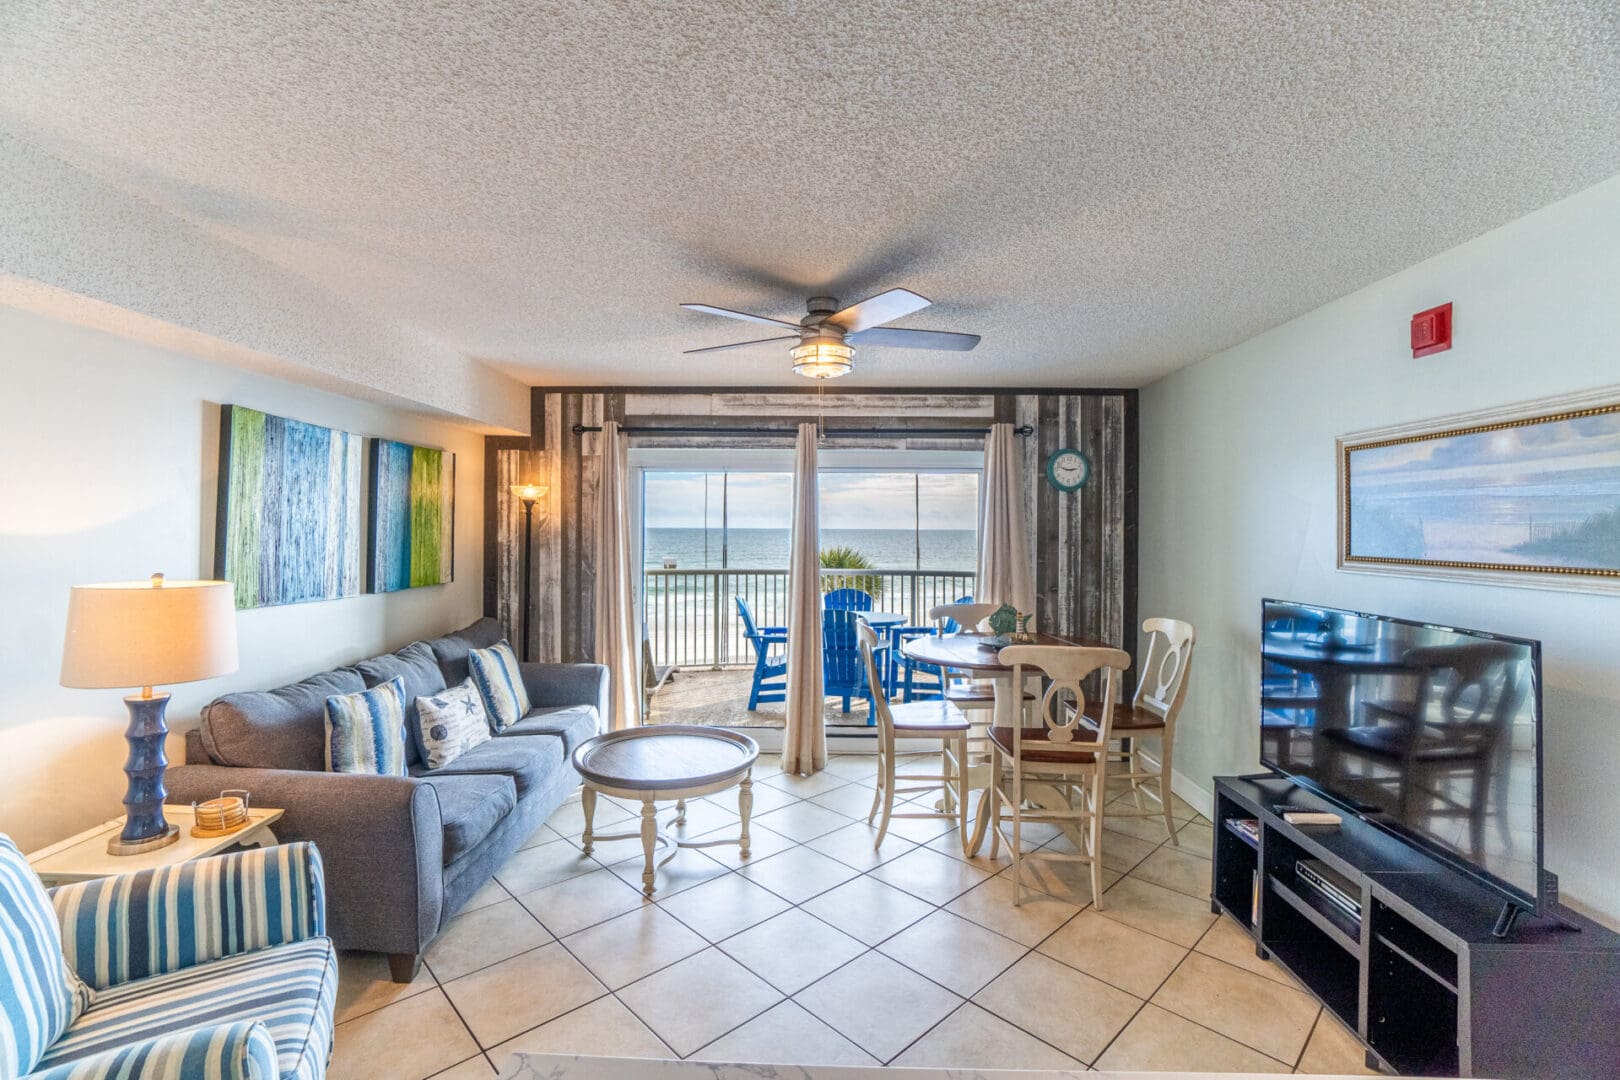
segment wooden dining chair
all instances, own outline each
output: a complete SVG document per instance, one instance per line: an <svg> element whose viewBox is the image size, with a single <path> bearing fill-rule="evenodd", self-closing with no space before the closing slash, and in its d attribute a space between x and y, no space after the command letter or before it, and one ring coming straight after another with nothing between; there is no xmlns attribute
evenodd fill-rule
<svg viewBox="0 0 1620 1080"><path fill-rule="evenodd" d="M990 799L991 859L996 858L1002 838L1001 821L1004 805L1012 817L1011 847L1015 906L1022 902L1022 869L1025 858L1089 863L1094 906L1102 909L1102 827L1110 732L1121 673L1131 664L1129 655L1116 648L1017 644L1000 650L999 659L1011 668L1014 685L1021 686L1026 675L1044 675L1048 683L1035 711L1040 724L1026 727L1023 716L1015 727L992 726L989 735L992 749ZM1021 841L1024 822L1085 826L1085 847L1074 855L1046 850L1026 852ZM1081 719L1086 711L1082 680L1099 669L1104 673L1097 728L1088 727ZM1040 785L1049 796L1046 806L1025 806L1029 786Z"/></svg>
<svg viewBox="0 0 1620 1080"><path fill-rule="evenodd" d="M1172 845L1179 846L1172 813L1173 754L1176 722L1187 692L1191 658L1196 641L1196 629L1188 622L1166 618L1148 618L1141 626L1148 639L1138 672L1138 685L1131 705L1115 706L1109 734L1117 745L1109 750L1110 762L1124 765L1124 771L1111 773L1110 779L1128 781L1135 810L1107 808L1106 817L1161 817ZM1092 703L1085 711L1083 722L1093 729L1099 728L1101 703ZM1143 745L1143 740L1158 740L1156 755ZM1144 795L1158 804L1154 809L1143 802Z"/></svg>
<svg viewBox="0 0 1620 1080"><path fill-rule="evenodd" d="M881 693L873 698L873 711L878 723L878 785L868 819L869 826L882 811L874 848L882 846L891 818L918 818L949 817L955 819L960 840L967 849L967 737L970 723L957 707L942 699L892 704ZM926 782L902 788L896 786L896 739L939 739L941 744L941 774L907 774L906 779ZM896 795L933 790L943 786L944 795L941 811L895 813ZM870 680L877 681L878 673L874 649L880 639L874 629L863 622L858 628L861 655Z"/></svg>
<svg viewBox="0 0 1620 1080"><path fill-rule="evenodd" d="M987 679L976 679L959 672L943 670L944 698L966 713L981 710L993 711L995 702L994 683ZM976 631L987 617L997 610L1000 605L959 602L935 606L929 610L929 618L934 620L940 634Z"/></svg>

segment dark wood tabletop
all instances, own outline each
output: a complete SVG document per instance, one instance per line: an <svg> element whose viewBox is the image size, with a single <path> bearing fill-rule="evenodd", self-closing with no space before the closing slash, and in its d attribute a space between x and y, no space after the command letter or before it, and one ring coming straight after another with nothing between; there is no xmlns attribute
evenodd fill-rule
<svg viewBox="0 0 1620 1080"><path fill-rule="evenodd" d="M902 646L903 654L914 661L961 670L992 672L1009 672L1011 668L999 660L998 654L1002 646L987 644L988 635L960 633L952 635L930 635L909 639ZM1046 633L1036 633L1034 644L1068 646L1084 644Z"/></svg>
<svg viewBox="0 0 1620 1080"><path fill-rule="evenodd" d="M574 753L574 766L585 779L627 790L652 790L702 786L745 773L758 757L758 746L749 737L725 730L686 725L668 725L627 729L598 736L579 746Z"/></svg>

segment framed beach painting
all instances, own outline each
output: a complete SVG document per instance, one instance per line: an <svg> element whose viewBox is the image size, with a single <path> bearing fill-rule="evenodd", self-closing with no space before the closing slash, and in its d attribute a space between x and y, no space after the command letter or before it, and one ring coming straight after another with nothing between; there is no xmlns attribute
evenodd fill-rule
<svg viewBox="0 0 1620 1080"><path fill-rule="evenodd" d="M228 404L222 406L214 576L233 584L239 610L359 595L361 583L362 436Z"/></svg>
<svg viewBox="0 0 1620 1080"><path fill-rule="evenodd" d="M381 439L373 439L368 556L368 590L376 593L449 583L453 578L454 556L453 537L454 517L455 457L452 452Z"/></svg>
<svg viewBox="0 0 1620 1080"><path fill-rule="evenodd" d="M1339 564L1343 569L1421 575L1531 587L1620 592L1620 392L1618 388L1347 436L1338 440L1340 529Z"/></svg>

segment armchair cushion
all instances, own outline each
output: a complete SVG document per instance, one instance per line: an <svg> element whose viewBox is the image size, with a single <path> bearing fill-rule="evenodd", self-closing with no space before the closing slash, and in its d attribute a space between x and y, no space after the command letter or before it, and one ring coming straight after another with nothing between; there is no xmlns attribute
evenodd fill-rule
<svg viewBox="0 0 1620 1080"><path fill-rule="evenodd" d="M265 1025L249 1019L210 1027L195 1027L124 1045L29 1074L26 1080L169 1080L198 1076L216 1080L278 1080L277 1046Z"/></svg>
<svg viewBox="0 0 1620 1080"><path fill-rule="evenodd" d="M109 987L272 946L311 939L325 934L324 880L320 855L311 843L294 843L224 855L162 868L64 886L51 892L68 965L100 995Z"/></svg>
<svg viewBox="0 0 1620 1080"><path fill-rule="evenodd" d="M332 1040L332 1021L338 978L336 954L328 938L318 937L230 957L120 984L97 993L93 1004L46 1053L40 1064L45 1067L67 1064L140 1042L239 1020L262 1024L274 1045L276 1071L268 1076L311 1078L323 1075ZM207 1075L201 1072L180 1072L179 1076Z"/></svg>
<svg viewBox="0 0 1620 1080"><path fill-rule="evenodd" d="M45 890L17 846L6 836L0 833L0 1076L16 1076L30 1071L87 1005L88 993L64 962L60 931Z"/></svg>
<svg viewBox="0 0 1620 1080"><path fill-rule="evenodd" d="M570 756L580 743L595 736L599 730L599 715L595 705L575 705L564 707L543 707L534 709L519 722L499 732L500 737L519 735L549 735L561 738L565 757Z"/></svg>

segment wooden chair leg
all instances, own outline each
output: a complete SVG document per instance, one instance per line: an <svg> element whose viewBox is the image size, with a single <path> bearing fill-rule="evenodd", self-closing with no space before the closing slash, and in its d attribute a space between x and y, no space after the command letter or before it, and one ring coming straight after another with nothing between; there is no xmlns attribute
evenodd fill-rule
<svg viewBox="0 0 1620 1080"><path fill-rule="evenodd" d="M969 816L967 746L967 737L965 732L957 737L956 751L957 759L956 764L957 806L960 836L965 852L969 845Z"/></svg>
<svg viewBox="0 0 1620 1080"><path fill-rule="evenodd" d="M882 813L877 836L874 843L874 849L880 848L890 823L895 796L895 775L894 748L889 746L882 768L882 794L883 798Z"/></svg>
<svg viewBox="0 0 1620 1080"><path fill-rule="evenodd" d="M990 800L990 814L989 827L991 835L990 857L993 862L998 855L1001 838L1000 823L1001 797L1001 755L998 747L992 745L991 754L991 774L985 797Z"/></svg>
<svg viewBox="0 0 1620 1080"><path fill-rule="evenodd" d="M1161 741L1160 769L1158 779L1158 786L1163 812L1164 820L1171 844L1180 847L1179 835L1174 826L1172 810L1173 795L1170 789L1169 779L1172 775L1172 752L1171 739L1167 734Z"/></svg>
<svg viewBox="0 0 1620 1080"><path fill-rule="evenodd" d="M955 795L951 778L953 774L951 755L951 737L941 739L941 775L947 778L942 782L943 796L943 809L946 814L955 813Z"/></svg>
<svg viewBox="0 0 1620 1080"><path fill-rule="evenodd" d="M878 758L878 774L876 779L873 802L868 817L868 826L872 824L879 810L885 788L884 777L884 768L883 764L885 755L880 747Z"/></svg>
<svg viewBox="0 0 1620 1080"><path fill-rule="evenodd" d="M1019 762L1015 759L1013 769L1013 790L1012 801L1013 825L1012 846L1014 893L1014 906L1021 906L1022 896L1022 887L1021 874L1023 855L1021 835L1022 805L1023 801L1021 772Z"/></svg>
<svg viewBox="0 0 1620 1080"><path fill-rule="evenodd" d="M1102 864L1101 853L1103 816L1101 803L1097 800L1106 795L1106 766L1099 760L1094 787L1096 794L1094 798L1088 834L1090 851L1090 875L1093 892L1093 904L1098 911L1103 909L1102 888Z"/></svg>

